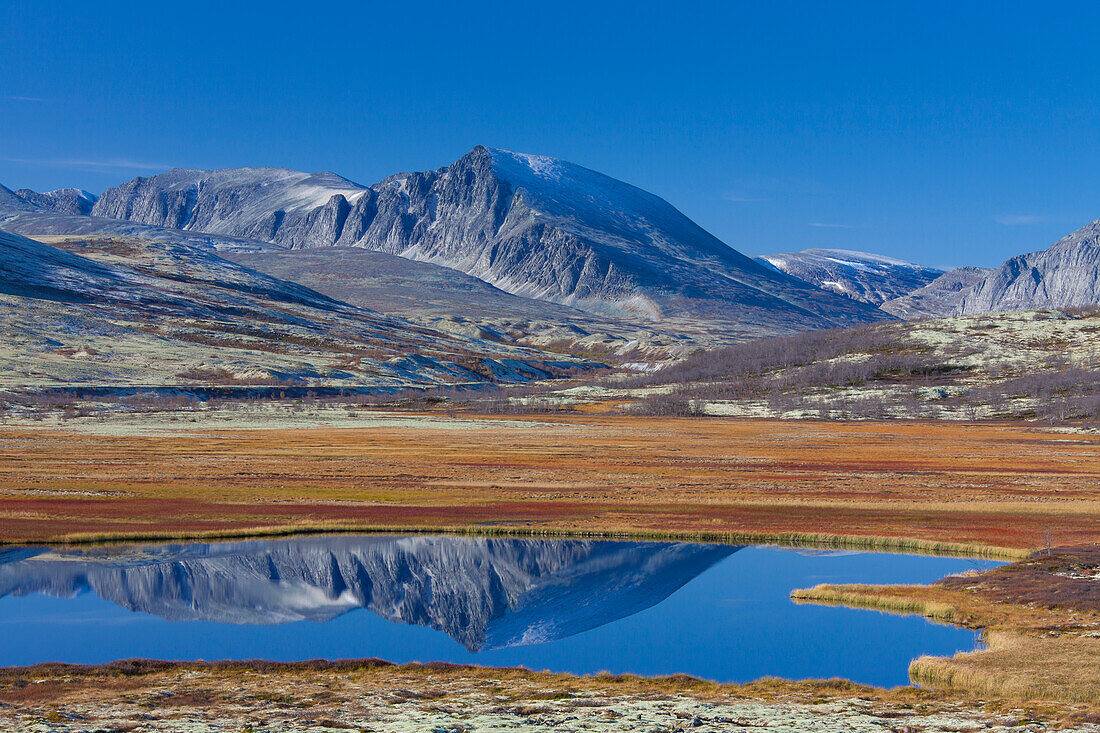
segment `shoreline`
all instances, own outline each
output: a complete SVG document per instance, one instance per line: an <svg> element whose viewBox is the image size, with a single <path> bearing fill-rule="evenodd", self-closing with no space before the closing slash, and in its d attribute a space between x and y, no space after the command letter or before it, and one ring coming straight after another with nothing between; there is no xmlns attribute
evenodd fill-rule
<svg viewBox="0 0 1100 733"><path fill-rule="evenodd" d="M792 533L649 532L467 527L381 527L368 525L332 527L314 526L265 528L232 532L184 533L162 532L129 535L79 534L39 540L20 541L0 539L0 547L46 546L51 547L120 546L166 542L262 541L299 537L412 535L481 538L622 541L636 542L647 541L760 546L795 549L799 548L849 550L883 553L1013 561L1029 557L1036 550L963 543L939 542L903 537L873 537Z"/></svg>

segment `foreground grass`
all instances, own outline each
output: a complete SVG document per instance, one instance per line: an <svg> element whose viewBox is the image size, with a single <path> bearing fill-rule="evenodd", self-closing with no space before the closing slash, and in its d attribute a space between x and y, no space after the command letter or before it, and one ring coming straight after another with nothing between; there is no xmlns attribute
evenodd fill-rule
<svg viewBox="0 0 1100 733"><path fill-rule="evenodd" d="M922 656L910 665L910 676L917 684L964 690L980 695L992 695L1011 698L1062 700L1074 702L1100 702L1100 639L1081 637L1048 638L1004 632L988 632L985 636L987 649L959 654L950 659Z"/></svg>
<svg viewBox="0 0 1100 733"><path fill-rule="evenodd" d="M929 586L820 585L814 588L795 590L791 595L796 602L834 604L921 615L933 620L983 630L986 648L945 658L923 656L910 664L910 677L916 683L986 696L1100 703L1100 546L1065 548L1037 554L1024 561L981 574L951 577Z"/></svg>
<svg viewBox="0 0 1100 733"><path fill-rule="evenodd" d="M99 666L48 665L0 670L0 724L4 729L66 731L97 730L217 731L354 730L420 731L574 730L669 731L690 728L730 732L756 728L822 731L880 730L941 732L1050 730L1083 725L1097 719L1095 708L1086 704L1050 705L989 700L910 687L886 690L836 680L801 682L766 679L747 684L718 684L682 675L654 678L605 674L586 676L444 664L391 664L378 660L283 663L259 662L177 663L134 660Z"/></svg>

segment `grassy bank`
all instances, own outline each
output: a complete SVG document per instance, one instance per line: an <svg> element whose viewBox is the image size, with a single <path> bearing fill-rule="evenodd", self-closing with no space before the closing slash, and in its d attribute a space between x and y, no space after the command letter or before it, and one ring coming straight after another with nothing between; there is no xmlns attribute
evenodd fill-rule
<svg viewBox="0 0 1100 733"><path fill-rule="evenodd" d="M954 607L945 603L918 597L919 589L914 587L912 596L890 596L877 593L874 586L858 585L840 586L821 585L808 589L796 589L789 595L797 603L809 603L852 607L886 611L899 614L921 615L931 620L947 623L957 623L958 614Z"/></svg>
<svg viewBox="0 0 1100 733"><path fill-rule="evenodd" d="M990 631L984 634L987 649L954 655L951 659L923 656L911 662L909 673L915 683L938 688L960 690L984 696L1093 703L1100 702L1100 639L1077 636L1051 638L997 631Z"/></svg>
<svg viewBox="0 0 1100 733"><path fill-rule="evenodd" d="M793 682L769 678L746 684L719 684L682 675L652 678L604 673L587 676L445 664L394 664L372 659L339 661L178 663L131 660L97 666L53 665L0 669L0 728L71 733L90 730L149 730L197 733L218 731L339 730L450 731L491 730L578 730L665 731L694 729L734 733L756 728L844 733L854 730L903 730L939 733L980 730L1008 733L1027 723L1029 731L1054 730L1094 719L1095 710L1084 704L1012 704L911 687L884 690L839 680Z"/></svg>
<svg viewBox="0 0 1100 733"><path fill-rule="evenodd" d="M982 696L1100 703L1100 579L1100 546L1055 549L985 573L949 577L929 586L823 585L791 592L794 601L842 605L921 615L933 620L981 630L987 647L945 658L923 656L910 664L910 677L915 683Z"/></svg>
<svg viewBox="0 0 1100 733"><path fill-rule="evenodd" d="M142 533L79 533L19 542L0 540L0 547L27 544L48 544L60 546L95 545L168 541L260 540L312 535L366 534L381 535L445 535L492 538L578 539L714 543L736 545L765 545L795 548L861 550L875 552L1007 560L1019 559L1031 554L1026 550L977 544L930 541L904 537L835 535L815 533L740 533L673 531L665 532L643 531L594 531L500 526L484 527L444 527L356 525L352 523L318 523L290 527L278 525L226 531L182 532L162 531Z"/></svg>

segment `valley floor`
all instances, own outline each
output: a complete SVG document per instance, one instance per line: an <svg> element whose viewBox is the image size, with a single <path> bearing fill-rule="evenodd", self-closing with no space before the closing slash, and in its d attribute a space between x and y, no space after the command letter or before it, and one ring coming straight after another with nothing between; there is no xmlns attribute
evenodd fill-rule
<svg viewBox="0 0 1100 733"><path fill-rule="evenodd" d="M648 418L582 414L519 419L349 410L285 423L269 413L172 413L72 419L63 424L0 426L0 542L13 543L254 535L327 530L368 530L564 533L697 537L735 541L780 541L1020 556L1036 546L1100 542L1100 436L1008 423L971 424L923 421L855 422Z"/></svg>
<svg viewBox="0 0 1100 733"><path fill-rule="evenodd" d="M397 530L697 537L1025 557L1036 547L1100 543L1100 435L1019 424L915 421L855 422L649 418L580 413L520 418L316 408L286 413L271 405L259 410L131 414L0 426L0 541L10 544L208 536L238 536L328 530ZM214 664L126 663L89 668L54 666L0 670L0 728L33 731L314 731L673 730L699 727L703 730L1036 731L1066 727L1098 732L1096 610L1074 611L1082 593L1097 604L1092 555L1065 570L1060 561L1031 566L1030 575L1003 575L1032 581L974 581L962 588L819 588L802 595L805 601L857 603L997 630L990 650L943 660L921 660L911 670L938 688L885 691L838 682L717 685L687 678L578 677L511 670L372 662L273 664L263 662ZM1049 613L1029 595L1033 589L1070 588L1052 601L1070 609ZM1036 690L1019 683L1041 678L1055 681ZM1058 675L1070 668L1084 670L1063 685Z"/></svg>

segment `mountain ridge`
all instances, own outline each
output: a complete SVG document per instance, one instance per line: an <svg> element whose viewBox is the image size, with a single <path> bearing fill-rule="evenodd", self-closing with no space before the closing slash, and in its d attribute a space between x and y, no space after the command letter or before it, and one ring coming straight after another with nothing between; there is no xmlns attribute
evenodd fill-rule
<svg viewBox="0 0 1100 733"><path fill-rule="evenodd" d="M829 294L770 270L722 243L659 197L591 170L564 161L478 146L454 163L434 171L395 174L374 185L335 192L322 206L309 210L265 210L256 203L240 206L240 193L228 198L237 202L231 210L222 198L212 202L206 172L185 186L178 171L168 179L142 178L103 193L92 214L263 240L293 248L325 246L363 247L445 266L470 274L510 293L564 304L599 313L641 315L656 319L680 316L712 318L743 327L747 334L831 326L891 318L887 314Z"/></svg>
<svg viewBox="0 0 1100 733"><path fill-rule="evenodd" d="M1100 218L1059 239L1047 249L1015 256L1007 260L964 293L955 311L958 315L968 315L999 311L1027 310L1036 308L1086 306L1100 304Z"/></svg>
<svg viewBox="0 0 1100 733"><path fill-rule="evenodd" d="M858 301L880 306L885 302L908 294L944 274L943 270L877 254L851 250L812 248L795 252L762 255L757 259L785 273L818 287Z"/></svg>

